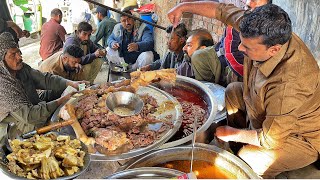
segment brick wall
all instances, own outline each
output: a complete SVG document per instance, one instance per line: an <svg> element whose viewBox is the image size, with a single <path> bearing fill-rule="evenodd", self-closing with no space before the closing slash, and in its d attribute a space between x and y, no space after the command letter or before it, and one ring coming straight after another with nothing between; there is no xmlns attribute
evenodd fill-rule
<svg viewBox="0 0 320 180"><path fill-rule="evenodd" d="M197 15L188 14L184 14L182 20L187 26L189 30L192 30L200 28L204 28L210 31L215 42L218 42L223 34L224 30L224 23L223 25L220 21L210 18L208 18ZM170 9L176 5L179 0L155 0L152 2L156 4L155 14L156 13L159 17L159 19L157 23L158 24L165 27L169 25L170 25L170 23L167 17L167 13ZM155 47L156 51L160 54L161 58L166 51L167 49L166 43L167 39L165 38L167 33L163 30L156 28L155 31ZM243 7L244 5L242 1L243 0L220 0L220 2L229 3L235 4L235 5L239 7Z"/></svg>

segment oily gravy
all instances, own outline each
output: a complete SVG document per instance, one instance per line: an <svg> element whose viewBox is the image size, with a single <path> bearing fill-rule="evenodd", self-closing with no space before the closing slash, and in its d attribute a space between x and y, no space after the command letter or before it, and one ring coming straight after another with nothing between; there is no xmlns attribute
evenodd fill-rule
<svg viewBox="0 0 320 180"><path fill-rule="evenodd" d="M216 166L212 163L204 161L197 160L193 160L193 170L196 175L198 179L236 179L236 176L232 174L226 170L218 166ZM174 160L176 161L172 161L161 164L155 166L157 167L163 167L178 170L187 173L191 172L190 171L190 161L188 160Z"/></svg>

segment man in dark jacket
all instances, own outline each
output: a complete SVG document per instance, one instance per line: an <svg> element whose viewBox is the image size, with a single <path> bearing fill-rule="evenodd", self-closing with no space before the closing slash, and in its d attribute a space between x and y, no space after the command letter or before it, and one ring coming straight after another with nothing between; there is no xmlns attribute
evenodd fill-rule
<svg viewBox="0 0 320 180"><path fill-rule="evenodd" d="M101 58L105 56L106 55L104 50L98 48L90 39L90 38L92 31L92 27L89 23L85 22L81 22L78 26L77 31L66 39L66 41L64 45L64 48L72 44L82 48L81 49L83 50L84 54L85 55L81 57L80 65L84 65L81 69L78 75L79 76L81 80L86 80L91 82L92 84L100 69L103 62Z"/></svg>

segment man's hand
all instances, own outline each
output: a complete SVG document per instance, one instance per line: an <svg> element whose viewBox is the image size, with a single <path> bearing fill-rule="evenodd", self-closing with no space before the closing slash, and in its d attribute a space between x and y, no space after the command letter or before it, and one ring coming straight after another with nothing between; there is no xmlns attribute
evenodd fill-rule
<svg viewBox="0 0 320 180"><path fill-rule="evenodd" d="M182 16L183 11L182 10L181 6L179 5L177 6L176 6L170 10L167 14L169 20L173 25L173 27L176 27L179 23Z"/></svg>
<svg viewBox="0 0 320 180"><path fill-rule="evenodd" d="M258 136L257 130L251 130L239 129L228 126L219 126L221 127L217 127L215 135L216 135L216 137L226 142L227 142L231 141L244 143L253 145L257 146L261 146L259 141Z"/></svg>
<svg viewBox="0 0 320 180"><path fill-rule="evenodd" d="M71 92L73 93L70 93L66 95L61 97L56 100L58 105L59 106L70 99L71 97L71 96L75 94L75 92Z"/></svg>
<svg viewBox="0 0 320 180"><path fill-rule="evenodd" d="M150 71L151 70L151 66L149 65L148 65L141 67L140 70L143 71Z"/></svg>
<svg viewBox="0 0 320 180"><path fill-rule="evenodd" d="M26 30L23 30L22 33L22 37L26 37L26 38L30 37L30 32Z"/></svg>
<svg viewBox="0 0 320 180"><path fill-rule="evenodd" d="M78 90L79 90L79 84L81 84L85 83L87 87L89 84L90 86L90 82L88 81L68 81L67 84L67 86L70 86Z"/></svg>
<svg viewBox="0 0 320 180"><path fill-rule="evenodd" d="M113 43L111 48L115 50L116 50L120 47L119 43Z"/></svg>
<svg viewBox="0 0 320 180"><path fill-rule="evenodd" d="M220 126L218 127L217 127L215 135L216 135L216 137L226 142L232 141L236 141L239 142L238 138L240 131L241 130L228 126Z"/></svg>
<svg viewBox="0 0 320 180"><path fill-rule="evenodd" d="M128 50L129 52L138 51L139 47L137 43L130 43L128 46Z"/></svg>
<svg viewBox="0 0 320 180"><path fill-rule="evenodd" d="M106 54L105 50L101 49L97 49L94 54L95 54L96 57L104 57Z"/></svg>

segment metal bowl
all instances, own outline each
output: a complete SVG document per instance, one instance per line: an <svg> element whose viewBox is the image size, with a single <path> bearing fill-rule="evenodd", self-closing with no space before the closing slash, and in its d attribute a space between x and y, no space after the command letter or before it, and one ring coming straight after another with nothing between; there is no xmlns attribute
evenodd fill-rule
<svg viewBox="0 0 320 180"><path fill-rule="evenodd" d="M7 166L8 160L6 157L7 156L9 152L7 151L3 145L2 146L0 149L0 167L1 171L0 174L1 176L1 172L7 176L13 179L28 179L18 176L10 171L9 170ZM89 167L90 161L90 155L89 155L87 146L83 143L81 141L81 149L85 152L84 161L84 166L80 168L80 170L76 173L72 175L68 176L65 176L61 177L55 179L59 180L62 180L73 179L77 177L87 170L86 169ZM51 133L55 133L64 135L64 134L56 132L48 132ZM74 137L70 136L71 139L74 139Z"/></svg>
<svg viewBox="0 0 320 180"><path fill-rule="evenodd" d="M207 110L208 114L208 118L207 119L202 126L198 129L197 130L197 135L196 142L201 143L210 143L213 139L213 135L217 126L221 125L219 121L216 120L216 117L218 109L218 105L217 100L215 96L212 91L208 88L208 86L201 82L194 79L183 76L178 75L176 80L175 87L188 90L200 96L206 103L208 108ZM160 148L165 148L177 146L179 145L191 143L192 138L193 134L190 135L185 137L174 141L168 142L162 145Z"/></svg>
<svg viewBox="0 0 320 180"><path fill-rule="evenodd" d="M110 93L107 98L106 101L106 106L109 110L118 115L123 117L126 116L130 116L134 115L139 114L142 109L144 105L144 103L141 98L137 95L130 92L120 91L118 92Z"/></svg>
<svg viewBox="0 0 320 180"><path fill-rule="evenodd" d="M111 66L111 72L114 73L119 73L123 72L123 69L122 68L117 66L113 66L112 68Z"/></svg>
<svg viewBox="0 0 320 180"><path fill-rule="evenodd" d="M172 169L156 167L145 167L141 168L138 168L130 169L115 173L105 178L106 179L167 179L183 175L184 173L180 171Z"/></svg>
<svg viewBox="0 0 320 180"><path fill-rule="evenodd" d="M200 143L195 145L194 154L194 160L197 160L209 162L235 176L236 179L260 179L260 177L243 161L241 159L225 150L224 150L212 145L202 144ZM179 160L191 160L192 146L180 146L178 147L173 147L165 149L160 149L149 153L145 155L133 159L129 161L119 168L120 174L122 170L125 170L143 167L153 167L165 163L172 161Z"/></svg>

